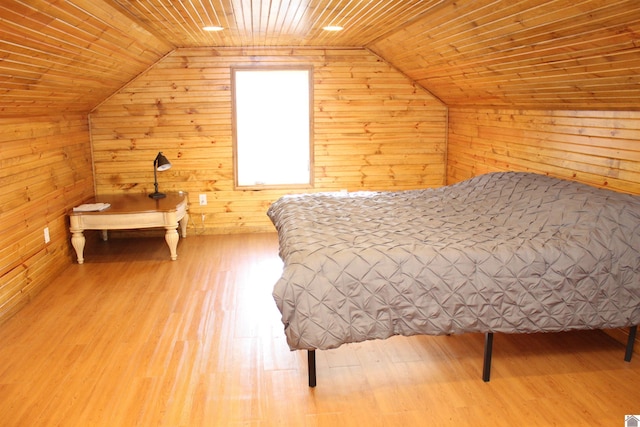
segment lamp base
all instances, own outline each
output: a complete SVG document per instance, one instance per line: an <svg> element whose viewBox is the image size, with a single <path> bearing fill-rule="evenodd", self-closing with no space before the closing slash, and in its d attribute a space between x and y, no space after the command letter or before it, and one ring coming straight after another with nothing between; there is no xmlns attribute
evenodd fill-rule
<svg viewBox="0 0 640 427"><path fill-rule="evenodd" d="M149 193L149 197L153 199L158 199L165 198L167 194L159 192L155 192L150 194Z"/></svg>

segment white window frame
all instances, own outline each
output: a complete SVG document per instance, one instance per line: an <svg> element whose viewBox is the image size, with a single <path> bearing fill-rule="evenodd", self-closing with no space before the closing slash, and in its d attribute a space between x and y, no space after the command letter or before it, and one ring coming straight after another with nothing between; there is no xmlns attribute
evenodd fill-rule
<svg viewBox="0 0 640 427"><path fill-rule="evenodd" d="M313 67L270 66L266 67L232 67L233 148L234 160L234 184L236 189L295 188L312 188L313 181ZM257 85L256 76L272 80L270 84ZM291 182L287 174L292 174L297 177Z"/></svg>

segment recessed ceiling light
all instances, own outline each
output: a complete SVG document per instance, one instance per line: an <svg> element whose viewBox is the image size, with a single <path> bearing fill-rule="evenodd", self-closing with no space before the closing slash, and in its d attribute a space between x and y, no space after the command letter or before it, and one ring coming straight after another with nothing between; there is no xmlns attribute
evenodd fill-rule
<svg viewBox="0 0 640 427"><path fill-rule="evenodd" d="M207 26L203 27L203 30L212 32L221 31L224 29L223 27L219 26Z"/></svg>
<svg viewBox="0 0 640 427"><path fill-rule="evenodd" d="M323 27L323 30L328 31L339 31L343 30L343 28L342 26L330 25L331 26L327 26Z"/></svg>

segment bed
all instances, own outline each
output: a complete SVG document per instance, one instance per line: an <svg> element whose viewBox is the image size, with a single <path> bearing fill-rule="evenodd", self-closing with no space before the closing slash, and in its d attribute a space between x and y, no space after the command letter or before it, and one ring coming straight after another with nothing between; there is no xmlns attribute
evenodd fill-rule
<svg viewBox="0 0 640 427"><path fill-rule="evenodd" d="M272 204L267 213L278 232L280 256L284 262L282 275L274 286L273 295L281 316L290 350L308 350L309 386L316 386L315 350L331 349L347 343L388 338L395 335L485 333L483 380L489 381L493 334L551 332L586 329L630 328L625 360L630 361L640 315L640 197L532 173L502 172L482 175L456 184L435 189L383 192L321 193L284 196Z"/></svg>

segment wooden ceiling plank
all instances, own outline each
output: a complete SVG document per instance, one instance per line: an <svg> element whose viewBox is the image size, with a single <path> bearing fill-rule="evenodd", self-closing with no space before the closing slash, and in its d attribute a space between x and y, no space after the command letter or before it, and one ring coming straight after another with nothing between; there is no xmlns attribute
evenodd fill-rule
<svg viewBox="0 0 640 427"><path fill-rule="evenodd" d="M72 44L73 36L65 31L54 28L61 22L57 19L52 19L46 29L49 33L45 34L33 25L25 26L31 22L24 20L22 26L8 22L0 31L3 39L10 43L13 42L13 51L21 51L35 62L47 62L44 68L58 68L68 72L86 73L91 72L105 76L112 75L122 59L113 57L113 49L103 49L102 54L97 46L82 46L78 44ZM127 56L127 60L144 66L145 62L140 56L133 54ZM75 59L83 57L82 63ZM27 60L21 64L27 66Z"/></svg>
<svg viewBox="0 0 640 427"><path fill-rule="evenodd" d="M57 72L61 74L73 75L80 74L90 74L100 79L108 81L112 84L127 75L106 67L94 67L89 71L89 66L92 62L88 60L83 64L78 62L68 63L63 62L65 57L55 58L47 57L45 51L35 51L21 47L15 47L12 52L7 51L3 58L2 63L5 68L19 75L23 73L27 73L40 76L49 73ZM112 66L118 65L115 61Z"/></svg>
<svg viewBox="0 0 640 427"><path fill-rule="evenodd" d="M344 23L347 30L353 29L354 34L349 36L352 45L359 46L366 46L370 44L372 40L381 37L381 29L388 31L393 31L399 26L404 26L425 13L425 8L430 8L431 3L436 4L441 2L441 0L436 0L428 2L417 1L407 2L402 1L390 2L383 0L379 0L379 7L366 10L364 5L362 13L355 14Z"/></svg>
<svg viewBox="0 0 640 427"><path fill-rule="evenodd" d="M457 39L456 35L462 35L467 31L476 27L475 21L486 15L495 16L496 13L503 14L506 8L514 8L514 3L507 6L500 4L500 0L479 0L475 2L461 2L451 1L433 9L428 15L416 22L404 27L401 36L407 45L419 48L429 45L435 48L440 44L450 46L450 37Z"/></svg>
<svg viewBox="0 0 640 427"><path fill-rule="evenodd" d="M221 47L242 47L235 58L240 63L248 63L248 57L260 64L286 63L282 56L270 56L270 48L287 45L293 55L305 55L309 46L315 46L321 54L344 57L344 71L350 72L349 52L335 47L368 48L415 80L428 87L446 102L458 105L480 101L484 105L529 105L537 101L570 108L633 105L630 97L640 98L640 89L635 89L640 71L640 9L634 0L304 0L4 0L0 6L0 37L4 42L0 50L0 92L6 98L16 97L20 105L31 112L50 103L45 94L58 90L66 92L68 110L91 102L95 104L147 68L165 54L178 46L207 47L184 64L186 70L198 67L197 55L231 55ZM331 23L343 25L345 30L335 33L322 31L320 26ZM207 23L220 24L226 30L213 33L204 32L201 27ZM177 91L185 88L189 81L171 76L179 85ZM152 71L164 69L160 62ZM629 89L623 95L617 88Z"/></svg>
<svg viewBox="0 0 640 427"><path fill-rule="evenodd" d="M140 19L137 15L133 13L127 5L127 0L101 0L107 5L115 10L119 11L122 15L128 19L136 29L143 30L154 38L158 44L165 46L169 49L174 46L171 42L164 37L151 23L144 19Z"/></svg>
<svg viewBox="0 0 640 427"><path fill-rule="evenodd" d="M300 2L302 3L297 9L297 15L295 18L298 22L294 24L292 35L298 39L295 45L302 45L307 44L307 40L312 39L313 35L312 31L314 28L315 18L314 17L316 9L320 6L314 0L309 2Z"/></svg>
<svg viewBox="0 0 640 427"><path fill-rule="evenodd" d="M507 34L496 39L488 38L478 43L478 36L473 43L479 48L475 51L471 50L469 44L465 48L459 47L460 51L465 50L465 55L468 59L485 57L486 55L497 56L520 49L541 51L558 46L565 46L573 40L577 40L582 43L590 41L599 34L606 33L611 33L615 34L626 31L633 34L628 27L628 23L639 26L640 12L635 19L629 12L622 7L619 9L609 8L603 16L595 12L587 17L572 16L556 22L554 27L547 25L537 28L529 28Z"/></svg>
<svg viewBox="0 0 640 427"><path fill-rule="evenodd" d="M458 12L456 17L445 16L443 21L430 31L431 46L435 49L452 46L452 41L456 49L463 50L464 42L469 41L473 42L477 41L478 34L481 34L481 40L490 39L493 31L501 35L509 35L516 31L522 30L527 17L541 14L548 15L545 11L538 10L543 6L547 9L554 8L554 15L558 13L558 1L564 4L565 0L556 0L552 3L547 0L525 0L517 2L510 2L506 4L500 4L485 2L482 8L467 8Z"/></svg>
<svg viewBox="0 0 640 427"><path fill-rule="evenodd" d="M588 43L605 35L618 34L627 30L628 21L621 17L616 16L609 20L602 20L595 18L591 18L588 23L581 21L576 16L573 21L578 21L578 25L573 26L566 22L559 21L557 25L563 28L557 30L547 26L537 29L529 29L514 33L500 39L488 39L487 44L491 46L491 50L478 46L477 50L470 52L469 57L474 56L479 57L486 54L498 55L524 49L531 50L543 50L561 46L570 46L576 43Z"/></svg>
<svg viewBox="0 0 640 427"><path fill-rule="evenodd" d="M542 64L534 59L530 61L511 61L501 64L497 63L489 64L478 64L446 70L439 72L416 74L420 78L425 76L455 78L466 75L474 75L474 80L479 82L485 79L500 83L501 78L512 81L515 85L522 80L526 80L528 76L544 75L551 80L569 77L574 74L578 75L589 74L595 82L601 77L608 75L615 75L632 77L637 76L640 72L637 66L640 48L635 48L631 50L622 50L618 53L606 55L601 52L596 52L589 57L548 61ZM513 81L516 76L519 81Z"/></svg>
<svg viewBox="0 0 640 427"><path fill-rule="evenodd" d="M523 71L527 72L534 69L540 72L545 70L549 71L582 66L586 64L607 64L611 68L618 68L634 74L638 73L637 67L633 67L633 59L637 64L637 59L640 52L640 47L635 47L635 43L624 36L622 37L618 34L611 38L603 38L601 42L575 46L573 50L580 50L582 57L577 57L564 51L552 53L548 52L520 53L515 53L511 56L497 57L488 57L484 59L470 60L466 59L460 62L451 62L425 70L425 75L436 76L453 76L464 71L470 71L479 72L482 68L485 72L516 73ZM620 61L624 61L624 64L616 65Z"/></svg>
<svg viewBox="0 0 640 427"><path fill-rule="evenodd" d="M210 24L210 20L206 11L202 6L201 2L197 1L195 4L193 0L181 0L185 3L187 3L190 5L186 12L193 11L188 15L193 22L195 27L201 30L205 26Z"/></svg>
<svg viewBox="0 0 640 427"><path fill-rule="evenodd" d="M337 25L339 23L333 22L334 16L329 13L332 1L331 0L327 1L317 0L319 1L311 1L310 6L306 9L312 11L308 19L309 23L309 34L311 38L326 36L326 34L322 32L322 27L328 25ZM320 43L325 45L325 42Z"/></svg>
<svg viewBox="0 0 640 427"><path fill-rule="evenodd" d="M205 21L204 24L208 26L224 26L224 23L222 19L211 2L211 0L198 0L201 8L205 17Z"/></svg>
<svg viewBox="0 0 640 427"><path fill-rule="evenodd" d="M0 30L0 37L7 43L17 46L23 46L30 49L34 52L41 52L42 57L50 56L54 58L58 57L64 59L60 62L69 62L69 58L80 54L79 49L68 41L53 36L49 34L45 34L39 31L36 31L28 26L17 25L7 21ZM110 64L114 61L110 59Z"/></svg>
<svg viewBox="0 0 640 427"><path fill-rule="evenodd" d="M177 4L183 5L182 3L170 2L167 4L163 2L159 2L154 5L153 2L148 2L152 4L157 14L156 23L162 26L164 33L170 33L172 32L182 36L175 39L180 41L177 44L178 47L184 46L188 44L185 36L193 33L193 29L188 24L184 18L184 9L180 10L175 9Z"/></svg>
<svg viewBox="0 0 640 427"><path fill-rule="evenodd" d="M124 43L129 50L134 50L139 43L145 46L140 52L149 51L157 55L169 47L164 46L157 50L152 48L159 45L156 40L152 45L143 41L150 39L148 33L120 14L119 10L109 7L102 1L97 2L93 0L74 0L69 1L50 3L53 5L44 9L55 18L55 22L62 22L66 24L67 30L73 32L72 28L76 28L82 31L85 35L89 35L97 40L105 40L110 45L121 45L125 39L133 39L134 43ZM39 4L45 3L39 0ZM83 40L82 35L78 39Z"/></svg>
<svg viewBox="0 0 640 427"><path fill-rule="evenodd" d="M282 0L284 1L273 2L272 7L277 9L277 11L272 19L271 29L266 30L269 38L265 41L265 46L270 46L288 44L293 44L290 40L297 37L299 39L307 33L307 23L304 17L305 7L303 2L291 0Z"/></svg>
<svg viewBox="0 0 640 427"><path fill-rule="evenodd" d="M509 98L508 103L529 102L524 94L515 93L524 86L552 92L556 89L555 83L573 82L573 89L564 89L562 99L557 95L557 102L569 105L577 99L591 96L601 101L616 84L638 95L639 52L636 34L640 32L638 8L629 9L629 1L606 2L585 0L574 4L566 1L538 3L531 1L517 3L514 7L527 6L518 16L499 10L485 22L476 15L477 11L458 12L457 17L443 19L449 26L439 26L441 17L437 16L423 19L371 48L445 100L459 104L455 94L466 92L469 98L483 99L488 106L499 98ZM394 48L401 40L406 48L397 54ZM542 13L549 4L553 4L556 17L549 11ZM456 7L449 4L446 13L451 14ZM463 16L463 22L457 26L459 16ZM619 97L617 92L608 98ZM576 97L567 92L576 91Z"/></svg>
<svg viewBox="0 0 640 427"><path fill-rule="evenodd" d="M80 46L70 44L67 40L50 36L46 36L21 29L13 29L12 33L8 34L4 31L0 29L0 33L7 42L13 42L14 45L22 44L25 49L30 49L32 53L43 58L50 58L51 62L62 64L68 64L72 62L78 62L77 58L85 58L82 62L82 69L88 71L88 65L108 71L113 72L114 65L118 65L122 58L114 58L113 53L113 46L107 47L102 49L97 45ZM131 53L126 53L123 58L133 63L137 63L143 67L146 61L138 55Z"/></svg>

